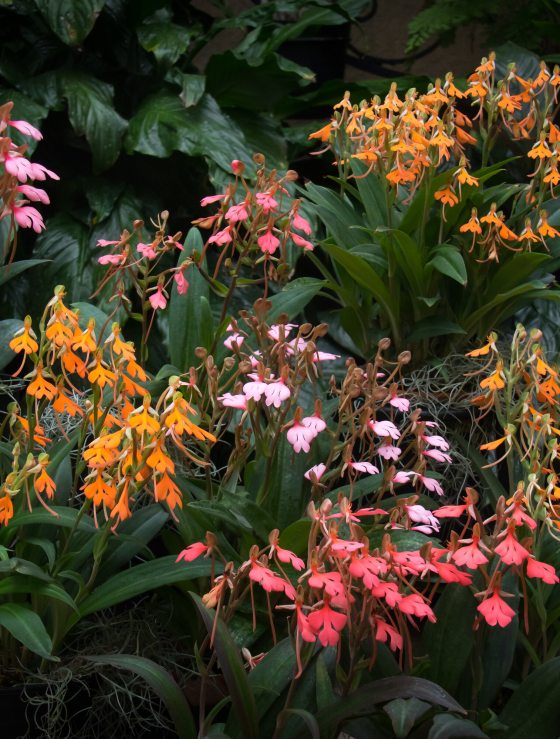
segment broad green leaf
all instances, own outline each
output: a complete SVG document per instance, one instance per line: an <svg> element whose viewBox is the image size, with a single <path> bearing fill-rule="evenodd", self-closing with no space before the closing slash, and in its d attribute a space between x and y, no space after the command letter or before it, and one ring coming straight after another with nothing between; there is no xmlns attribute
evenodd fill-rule
<svg viewBox="0 0 560 739"><path fill-rule="evenodd" d="M467 330L467 333L471 333L480 321L487 315L497 316L496 308L503 309L503 306L511 303L523 296L541 289L543 293L542 297L546 297L546 292L551 292L545 290L546 286L543 282L537 280L533 280L501 293L500 293L490 300L486 302L469 316L465 326Z"/></svg>
<svg viewBox="0 0 560 739"><path fill-rule="evenodd" d="M207 561L186 563L182 562L176 563L176 556L165 556L132 567L115 575L100 585L79 604L81 617L112 606L130 599L156 588L201 577L209 577L212 565Z"/></svg>
<svg viewBox="0 0 560 739"><path fill-rule="evenodd" d="M346 196L341 195L325 187L307 183L306 188L307 197L314 205L314 210L326 226L328 235L332 237L339 248L350 248L361 244L371 239L354 226L364 226L363 219Z"/></svg>
<svg viewBox="0 0 560 739"><path fill-rule="evenodd" d="M404 232L397 229L386 229L382 230L378 229L375 234L383 245L387 256L391 255L395 260L399 270L403 275L407 281L411 289L417 294L423 294L428 289L424 282L424 267L422 251L417 241Z"/></svg>
<svg viewBox="0 0 560 739"><path fill-rule="evenodd" d="M488 735L483 732L474 722L466 719L461 719L454 716L441 714L434 717L433 723L428 735L428 739L450 739L453 737L460 739L466 739L470 738L477 739L489 739Z"/></svg>
<svg viewBox="0 0 560 739"><path fill-rule="evenodd" d="M158 63L168 66L172 65L185 53L193 39L199 34L196 28L191 28L170 22L143 22L137 29L137 33L140 44L146 51L153 53Z"/></svg>
<svg viewBox="0 0 560 739"><path fill-rule="evenodd" d="M43 569L33 562L28 560L17 557L12 557L0 562L0 574L11 574L11 573L23 575L31 577L43 582L50 582L52 579Z"/></svg>
<svg viewBox="0 0 560 739"><path fill-rule="evenodd" d="M553 737L557 737L560 724L560 682L558 678L560 671L560 657L556 657L540 666L519 686L502 711L499 715L499 720L508 727L507 739L521 739Z"/></svg>
<svg viewBox="0 0 560 739"><path fill-rule="evenodd" d="M100 12L105 4L105 0L33 0L45 18L52 31L66 44L70 46L77 46L81 44L92 29Z"/></svg>
<svg viewBox="0 0 560 739"><path fill-rule="evenodd" d="M315 662L315 675L316 697L317 709L319 713L333 704L332 703L336 701L336 697L327 665L324 651L320 651Z"/></svg>
<svg viewBox="0 0 560 739"><path fill-rule="evenodd" d="M76 72L65 72L62 83L63 93L68 103L68 114L72 125L77 135L85 135L92 151L94 173L98 173L112 166L120 154L122 139L128 123L116 112L113 103L113 87L92 76Z"/></svg>
<svg viewBox="0 0 560 739"><path fill-rule="evenodd" d="M363 685L356 690L323 711L319 718L321 736L326 739L338 736L338 730L348 719L361 716L367 716L373 714L379 705L400 698L414 698L463 714L467 712L442 688L434 683L422 678L400 675L399 676L380 679Z"/></svg>
<svg viewBox="0 0 560 739"><path fill-rule="evenodd" d="M185 295L179 295L176 284L173 284L169 306L169 352L171 363L182 372L188 369L195 361L195 348L201 345L201 319L204 308L202 301L209 299L209 289L208 284L199 271L196 265L191 265L184 274L189 283L189 287ZM184 243L184 250L181 256L180 264L191 257L194 251L201 254L204 243L200 232L195 228L190 228Z"/></svg>
<svg viewBox="0 0 560 739"><path fill-rule="evenodd" d="M300 718L304 723L312 739L321 739L320 729L316 719L310 711L302 708L287 708L282 711L280 715L284 714L290 716L295 716Z"/></svg>
<svg viewBox="0 0 560 739"><path fill-rule="evenodd" d="M31 259L27 260L23 260L0 266L0 286L4 284L26 270L41 264L45 264L48 260L38 259Z"/></svg>
<svg viewBox="0 0 560 739"><path fill-rule="evenodd" d="M239 651L232 639L224 623L218 618L215 633L213 646L216 652L219 662L232 702L234 712L238 722L238 726L230 720L226 727L226 734L230 734L232 738L239 737L245 739L259 739L259 733L257 719L257 712L254 695L241 659ZM204 606L201 599L194 593L190 594L201 616L208 633L212 635L217 616L214 612Z"/></svg>
<svg viewBox="0 0 560 739"><path fill-rule="evenodd" d="M189 108L199 102L206 89L206 76L198 74L187 74L182 72L176 68L172 68L167 74L165 79L169 82L178 85L181 89L179 96L185 108Z"/></svg>
<svg viewBox="0 0 560 739"><path fill-rule="evenodd" d="M71 528L75 526L79 515L79 511L65 506L51 506L51 509L55 515L44 509L36 509L32 511L24 511L17 514L10 521L6 529L13 533L18 527L33 524L43 524L52 525L65 528ZM92 518L86 515L82 515L77 526L77 530L92 533L96 531L96 527Z"/></svg>
<svg viewBox="0 0 560 739"><path fill-rule="evenodd" d="M357 189L359 193L361 202L365 210L370 228L375 229L381 226L386 226L388 220L386 191L379 178L375 176L364 176L368 169L366 164L357 159L352 159L351 164L352 172L357 176L355 182Z"/></svg>
<svg viewBox="0 0 560 739"><path fill-rule="evenodd" d="M427 263L439 272L451 278L463 286L467 285L467 273L465 263L462 255L459 249L450 245L442 245L434 249L434 257Z"/></svg>
<svg viewBox="0 0 560 739"><path fill-rule="evenodd" d="M0 580L0 595L7 595L19 593L36 595L55 599L60 601L71 607L74 610L78 610L75 602L68 592L54 582L46 582L38 581L29 576L23 575L14 575Z"/></svg>
<svg viewBox="0 0 560 739"><path fill-rule="evenodd" d="M18 331L23 328L23 321L19 319L6 319L0 321L0 371L13 360L16 355L8 346L9 342L13 339Z"/></svg>
<svg viewBox="0 0 560 739"><path fill-rule="evenodd" d="M52 656L52 642L43 622L37 614L27 607L17 603L5 603L0 605L0 626L8 631L29 650L45 659L58 661L58 658Z"/></svg>
<svg viewBox="0 0 560 739"><path fill-rule="evenodd" d="M0 104L12 101L14 105L11 114L11 118L15 120L22 119L34 125L40 129L42 121L48 116L48 108L38 102L36 96L25 90L27 80L21 85L22 93L12 88L2 88L0 85ZM14 128L10 128L9 135L17 145L25 144L27 148L27 154L29 155L33 153L39 142L32 138L21 133ZM0 242L0 253L2 250L2 245Z"/></svg>
<svg viewBox="0 0 560 739"><path fill-rule="evenodd" d="M487 288L484 295L486 300L491 300L497 295L512 289L532 276L537 269L546 262L550 260L550 256L546 254L531 252L522 252L524 253L515 254L507 261L499 266L495 274Z"/></svg>
<svg viewBox="0 0 560 739"><path fill-rule="evenodd" d="M474 644L474 633L472 629L477 603L468 588L454 584L447 584L437 603L435 610L437 620L435 624L427 623L424 629L424 643L427 647L429 658L429 668L427 674L429 678L454 695L465 673L469 657Z"/></svg>
<svg viewBox="0 0 560 739"><path fill-rule="evenodd" d="M383 708L390 718L395 736L399 739L403 739L407 737L417 720L427 712L431 708L430 704L415 698L404 699L398 698L386 704Z"/></svg>
<svg viewBox="0 0 560 739"><path fill-rule="evenodd" d="M466 334L466 331L458 324L444 318L440 318L436 316L423 319L415 323L413 331L408 335L407 340L410 342L417 342L423 339L437 336L448 335Z"/></svg>
<svg viewBox="0 0 560 739"><path fill-rule="evenodd" d="M281 291L270 298L272 306L267 318L272 321L276 320L280 314L284 313L288 315L289 320L294 319L317 294L326 283L326 281L310 277L302 277L289 281Z"/></svg>
<svg viewBox="0 0 560 739"><path fill-rule="evenodd" d="M248 681L250 688L254 695L259 719L263 717L275 702L284 692L288 687L295 673L295 654L292 642L288 637L273 647L248 675Z"/></svg>
<svg viewBox="0 0 560 739"><path fill-rule="evenodd" d="M83 656L86 660L99 665L108 665L115 668L132 672L144 679L165 705L173 722L178 739L196 739L197 733L195 724L190 707L183 692L169 671L151 660L141 656L126 654L115 654L113 655L103 655Z"/></svg>

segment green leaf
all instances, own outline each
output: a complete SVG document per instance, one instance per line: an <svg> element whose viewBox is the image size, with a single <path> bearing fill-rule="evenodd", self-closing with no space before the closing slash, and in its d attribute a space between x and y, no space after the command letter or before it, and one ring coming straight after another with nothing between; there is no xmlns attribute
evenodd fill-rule
<svg viewBox="0 0 560 739"><path fill-rule="evenodd" d="M434 717L432 726L428 735L428 739L448 739L452 737L456 737L460 739L474 738L475 739L489 739L488 735L483 732L474 722L466 719L460 719L454 716L446 715L438 715Z"/></svg>
<svg viewBox="0 0 560 739"><path fill-rule="evenodd" d="M386 253L393 255L400 271L403 275L411 288L416 294L422 294L428 290L424 283L424 268L422 251L417 241L412 238L407 234L397 229L377 229L375 235L383 245Z"/></svg>
<svg viewBox="0 0 560 739"><path fill-rule="evenodd" d="M105 4L105 0L64 0L33 0L43 15L52 31L66 44L70 46L77 46L81 44L92 29L102 8Z"/></svg>
<svg viewBox="0 0 560 739"><path fill-rule="evenodd" d="M414 330L408 335L407 340L410 342L416 342L426 338L445 335L451 335L466 334L466 332L461 326L454 322L443 318L435 317L431 317L420 320L414 324Z"/></svg>
<svg viewBox="0 0 560 739"><path fill-rule="evenodd" d="M467 285L467 273L465 263L462 255L459 249L450 245L442 245L434 249L435 256L427 263L439 272L451 278L463 286Z"/></svg>
<svg viewBox="0 0 560 739"><path fill-rule="evenodd" d="M233 641L224 623L218 617L213 646L216 652L219 662L232 702L233 707L239 726L232 725L231 719L226 727L226 734L242 737L246 739L259 739L259 733L257 719L257 712L253 693L237 647ZM190 594L201 616L208 633L212 635L216 615L213 611L205 607L198 595L191 592Z"/></svg>
<svg viewBox="0 0 560 739"><path fill-rule="evenodd" d="M23 328L23 321L18 319L6 319L0 321L0 370L2 369L12 361L16 355L8 346L9 342L13 339L18 331Z"/></svg>
<svg viewBox="0 0 560 739"><path fill-rule="evenodd" d="M488 301L494 298L498 295L514 288L532 276L539 267L545 262L550 261L550 255L532 252L522 252L524 253L514 254L511 259L500 265L485 292L484 297Z"/></svg>
<svg viewBox="0 0 560 739"><path fill-rule="evenodd" d="M326 281L310 277L301 277L290 281L286 285L280 292L271 297L270 301L272 305L271 309L268 315L268 319L273 321L277 319L279 315L283 313L287 314L289 320L294 319L317 294L326 285Z"/></svg>
<svg viewBox="0 0 560 739"><path fill-rule="evenodd" d="M192 265L184 274L189 283L189 287L185 295L179 295L176 284L173 284L169 306L169 350L171 363L182 372L188 369L195 361L195 348L201 345L202 314L204 310L203 301L209 299L209 287L196 266ZM194 252L201 253L204 243L200 232L195 228L190 228L184 243L184 250L181 256L180 264L191 257ZM204 262L200 268L206 268Z"/></svg>
<svg viewBox="0 0 560 739"><path fill-rule="evenodd" d="M39 259L30 259L28 260L23 260L0 266L0 286L4 284L13 278L25 271L40 264L44 264L49 260Z"/></svg>
<svg viewBox="0 0 560 739"><path fill-rule="evenodd" d="M306 193L310 201L314 204L313 209L326 226L328 235L332 236L338 247L344 247L348 249L362 244L367 240L359 229L354 228L364 224L362 218L351 203L348 198L324 187L308 183L306 187Z"/></svg>
<svg viewBox="0 0 560 739"><path fill-rule="evenodd" d="M424 642L427 648L429 657L429 668L426 675L454 696L465 673L469 657L474 644L474 636L472 625L476 612L476 602L470 590L457 584L447 584L437 603L435 610L437 621L433 624L427 623L424 630Z"/></svg>
<svg viewBox="0 0 560 739"><path fill-rule="evenodd" d="M141 46L147 51L153 53L158 63L168 66L173 65L187 50L191 42L198 34L199 30L169 22L156 22L143 22L136 31Z"/></svg>
<svg viewBox="0 0 560 739"><path fill-rule="evenodd" d="M321 739L319 726L315 717L307 710L300 708L289 708L283 710L280 714L294 715L302 719L305 724L312 739Z"/></svg>
<svg viewBox="0 0 560 739"><path fill-rule="evenodd" d="M255 698L259 720L267 713L277 699L284 693L294 676L296 667L295 654L291 640L287 637L273 647L248 675L248 683Z"/></svg>
<svg viewBox="0 0 560 739"><path fill-rule="evenodd" d="M73 72L66 72L62 81L63 94L67 98L69 119L76 133L85 136L92 150L94 173L98 173L112 166L120 154L122 139L128 124L116 111L113 105L113 87L89 75Z"/></svg>
<svg viewBox="0 0 560 739"><path fill-rule="evenodd" d="M206 577L210 576L211 564L206 560L200 562L176 563L176 556L165 556L132 567L115 575L100 585L79 604L80 612L80 617L113 606L156 588L201 577Z"/></svg>
<svg viewBox="0 0 560 739"><path fill-rule="evenodd" d="M206 89L206 76L198 74L185 74L176 68L172 68L166 75L166 81L176 84L181 88L181 92L179 96L185 108L189 108L199 102Z"/></svg>
<svg viewBox="0 0 560 739"><path fill-rule="evenodd" d="M339 727L346 721L351 718L370 715L374 713L378 704L385 703L398 698L414 698L460 713L467 713L446 691L434 683L422 678L401 675L394 677L385 678L368 683L360 687L352 693L323 711L319 719L322 737L328 738L337 736Z"/></svg>
<svg viewBox="0 0 560 739"><path fill-rule="evenodd" d="M55 515L46 510L37 509L32 511L26 511L16 514L11 520L6 528L13 536L13 531L21 526L32 524L44 524L58 526L56 527L70 528L74 527L79 514L78 510L70 508L66 506L50 506ZM94 523L93 519L83 514L78 524L78 530L86 532L93 533L97 530Z"/></svg>
<svg viewBox="0 0 560 739"><path fill-rule="evenodd" d="M508 726L507 739L521 739L553 737L557 737L560 724L560 682L558 678L560 667L560 657L556 657L540 666L519 686L502 711L499 715L499 721Z"/></svg>
<svg viewBox="0 0 560 739"><path fill-rule="evenodd" d="M43 569L33 562L28 560L17 557L12 557L0 562L0 574L13 573L17 573L23 575L32 577L44 582L50 582L52 579Z"/></svg>
<svg viewBox="0 0 560 739"><path fill-rule="evenodd" d="M385 705L383 709L390 717L394 733L397 739L404 739L409 733L418 719L427 712L431 708L430 704L415 698L404 699L398 698Z"/></svg>
<svg viewBox="0 0 560 739"><path fill-rule="evenodd" d="M35 96L30 93L24 94L12 88L4 88L0 87L0 104L8 102L13 102L14 106L10 117L15 120L22 119L34 125L40 129L41 123L48 115L48 109L35 100ZM10 136L17 145L25 144L27 148L26 152L28 156L33 153L39 142L32 138L21 133L12 127L10 130ZM25 93L25 89L27 81L25 79L25 83L20 86Z"/></svg>
<svg viewBox="0 0 560 739"><path fill-rule="evenodd" d="M8 631L29 650L45 659L58 662L58 658L52 656L52 642L43 622L39 616L30 609L22 605L14 603L5 603L0 605L0 625Z"/></svg>
<svg viewBox="0 0 560 739"><path fill-rule="evenodd" d="M73 610L77 611L77 607L75 602L68 592L58 585L52 582L48 583L35 580L31 577L23 575L13 575L13 576L0 580L0 595L6 595L16 593L31 594L55 599L60 601L71 607Z"/></svg>
<svg viewBox="0 0 560 739"><path fill-rule="evenodd" d="M196 739L197 733L191 710L183 692L170 673L152 660L137 655L121 654L105 655L83 656L86 660L99 665L108 665L115 668L132 672L144 679L165 705L173 722L178 739Z"/></svg>
<svg viewBox="0 0 560 739"><path fill-rule="evenodd" d="M72 308L79 312L79 324L83 331L86 329L91 318L95 318L95 331L99 345L107 338L111 331L111 322L106 313L96 306L90 303L79 301L72 303ZM103 329L103 333L99 332Z"/></svg>

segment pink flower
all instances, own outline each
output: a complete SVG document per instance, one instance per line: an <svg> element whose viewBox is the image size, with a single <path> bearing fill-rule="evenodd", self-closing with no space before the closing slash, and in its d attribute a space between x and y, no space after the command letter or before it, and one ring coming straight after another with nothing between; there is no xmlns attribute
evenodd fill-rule
<svg viewBox="0 0 560 739"><path fill-rule="evenodd" d="M451 459L450 455L447 454L438 449L429 449L431 450L426 450L421 453L425 456L434 459L435 461L442 462L451 463L452 459Z"/></svg>
<svg viewBox="0 0 560 739"><path fill-rule="evenodd" d="M549 564L536 560L533 556L527 557L527 576L533 578L538 578L549 584L556 584L560 582L558 576L556 575L555 568Z"/></svg>
<svg viewBox="0 0 560 739"><path fill-rule="evenodd" d="M375 640L385 643L389 640L389 646L392 651L402 650L403 646L403 636L391 625L379 618L374 617L373 624L375 631Z"/></svg>
<svg viewBox="0 0 560 739"><path fill-rule="evenodd" d="M13 212L15 220L21 228L32 228L37 233L39 233L46 228L41 215L36 208L29 206L23 206L19 207L14 203L13 208Z"/></svg>
<svg viewBox="0 0 560 739"><path fill-rule="evenodd" d="M310 251L314 250L314 245L309 241L305 239L299 235L293 232L290 232L289 235L295 245L304 249Z"/></svg>
<svg viewBox="0 0 560 739"><path fill-rule="evenodd" d="M338 355L328 352L321 351L317 350L313 355L312 360L315 363L321 361L328 361L340 358L340 355Z"/></svg>
<svg viewBox="0 0 560 739"><path fill-rule="evenodd" d="M462 572L455 567L452 563L438 561L434 563L437 573L443 581L450 583L457 583L463 586L471 585L472 578L469 573Z"/></svg>
<svg viewBox="0 0 560 739"><path fill-rule="evenodd" d="M377 598L382 598L386 601L388 606L392 608L402 599L403 595L399 592L398 585L394 582L381 581L379 584L371 588L372 594Z"/></svg>
<svg viewBox="0 0 560 739"><path fill-rule="evenodd" d="M232 160L231 165L232 172L237 176L243 174L245 167L244 163L242 161L235 159L236 160Z"/></svg>
<svg viewBox="0 0 560 739"><path fill-rule="evenodd" d="M112 241L107 240L103 239L99 239L97 242L97 246L102 247L106 247L106 246L119 244L120 242L116 240Z"/></svg>
<svg viewBox="0 0 560 739"><path fill-rule="evenodd" d="M45 204L49 204L50 200L48 194L44 190L28 185L18 185L16 188L17 191L22 193L28 200L41 202Z"/></svg>
<svg viewBox="0 0 560 739"><path fill-rule="evenodd" d="M231 223L233 223L246 220L249 216L246 203L242 203L240 204L233 205L226 211L225 218Z"/></svg>
<svg viewBox="0 0 560 739"><path fill-rule="evenodd" d="M268 213L272 210L278 208L278 203L272 196L268 191L263 193L256 193L256 201L258 205L262 207L264 213Z"/></svg>
<svg viewBox="0 0 560 739"><path fill-rule="evenodd" d="M212 235L208 240L208 244L214 243L220 246L232 242L231 227L229 226Z"/></svg>
<svg viewBox="0 0 560 739"><path fill-rule="evenodd" d="M174 278L177 287L177 291L179 295L184 295L187 291L190 283L186 279L182 270L180 268L175 271Z"/></svg>
<svg viewBox="0 0 560 739"><path fill-rule="evenodd" d="M365 461L351 462L348 462L348 467L356 471L373 475L379 473L379 469L369 462Z"/></svg>
<svg viewBox="0 0 560 739"><path fill-rule="evenodd" d="M283 338L286 339L293 329L297 328L297 324L292 324L289 323L285 324L275 324L270 327L267 333L268 337L274 341L280 341L281 337L281 333L283 333Z"/></svg>
<svg viewBox="0 0 560 739"><path fill-rule="evenodd" d="M515 501L510 507L506 509L506 513L511 512L511 520L515 521L516 526L521 526L524 524L528 526L532 531L538 526L535 520L523 510L522 502L518 501Z"/></svg>
<svg viewBox="0 0 560 739"><path fill-rule="evenodd" d="M257 582L266 592L284 592L288 599L295 600L295 588L288 582L268 568L253 559L251 562L251 569L249 573L249 577L252 581Z"/></svg>
<svg viewBox="0 0 560 739"><path fill-rule="evenodd" d="M325 592L332 597L339 597L345 595L345 589L340 572L330 572L320 573L312 566L312 574L307 581L310 587L320 590L324 588Z"/></svg>
<svg viewBox="0 0 560 739"><path fill-rule="evenodd" d="M325 464L321 463L314 466L308 470L304 473L304 477L309 480L313 482L312 475L314 476L316 481L319 481L325 472L327 468Z"/></svg>
<svg viewBox="0 0 560 739"><path fill-rule="evenodd" d="M418 478L424 487L431 492L434 492L440 496L444 494L444 491L440 484L436 479L429 477L424 476L419 474Z"/></svg>
<svg viewBox="0 0 560 739"><path fill-rule="evenodd" d="M469 546L462 547L456 550L450 557L460 566L464 566L474 570L478 568L478 566L488 562L488 558L481 552L478 546L478 539L475 538Z"/></svg>
<svg viewBox="0 0 560 739"><path fill-rule="evenodd" d="M503 541L494 549L495 553L499 556L504 564L511 565L520 565L529 556L529 552L518 542L511 530L509 530Z"/></svg>
<svg viewBox="0 0 560 739"><path fill-rule="evenodd" d="M420 505L416 504L417 505L406 505L405 507L410 521L429 527L430 531L428 533L438 532L440 528L440 523L429 510Z"/></svg>
<svg viewBox="0 0 560 739"><path fill-rule="evenodd" d="M287 431L287 439L296 453L303 451L307 453L310 451L310 443L312 442L316 435L313 430L305 427L296 421Z"/></svg>
<svg viewBox="0 0 560 739"><path fill-rule="evenodd" d="M393 483L402 484L409 483L414 476L417 474L411 471L406 471L402 470L395 473L391 481Z"/></svg>
<svg viewBox="0 0 560 739"><path fill-rule="evenodd" d="M29 123L25 121L21 120L8 120L7 123L19 131L23 134L31 137L39 141L43 139L42 133L35 127Z"/></svg>
<svg viewBox="0 0 560 739"><path fill-rule="evenodd" d="M487 623L491 626L499 625L503 627L507 626L515 616L515 612L500 596L499 590L495 589L491 597L484 600L477 608Z"/></svg>
<svg viewBox="0 0 560 739"><path fill-rule="evenodd" d="M233 332L232 334L225 339L223 343L225 347L231 351L234 351L234 344L236 348L240 348L246 338L237 332Z"/></svg>
<svg viewBox="0 0 560 739"><path fill-rule="evenodd" d="M402 412L409 412L410 403L408 399L403 398L393 394L391 398L388 403Z"/></svg>
<svg viewBox="0 0 560 739"><path fill-rule="evenodd" d="M329 646L335 646L339 640L339 632L343 629L346 624L347 618L345 614L342 614L330 608L328 602L324 602L322 608L312 612L308 617L308 622L310 627L317 635L321 643L324 647Z"/></svg>
<svg viewBox="0 0 560 739"><path fill-rule="evenodd" d="M380 585L379 575L386 573L387 566L384 560L367 555L363 557L352 556L352 560L349 566L349 571L353 578L357 578L362 580L366 588L371 589Z"/></svg>
<svg viewBox="0 0 560 739"><path fill-rule="evenodd" d="M214 194L216 195L206 196L200 200L200 205L203 207L218 201L222 200L227 196L224 194Z"/></svg>
<svg viewBox="0 0 560 739"><path fill-rule="evenodd" d="M401 433L392 421L375 421L371 420L368 424L369 428L373 431L373 433L382 438L389 437L395 440L399 440Z"/></svg>
<svg viewBox="0 0 560 739"><path fill-rule="evenodd" d="M438 518L458 517L464 514L467 508L467 505L452 505L448 506L443 506L438 509L434 511L434 515Z"/></svg>
<svg viewBox="0 0 560 739"><path fill-rule="evenodd" d="M233 395L230 393L226 393L216 398L221 402L224 407L229 407L243 410L247 410L247 398L244 394Z"/></svg>
<svg viewBox="0 0 560 739"><path fill-rule="evenodd" d="M429 444L438 448L445 452L449 450L449 444L443 437L438 435L434 435L428 436L426 435L421 438Z"/></svg>
<svg viewBox="0 0 560 739"><path fill-rule="evenodd" d="M409 615L414 615L420 618L427 617L432 623L436 623L436 617L429 605L417 594L411 594L402 598L397 605L400 611Z"/></svg>
<svg viewBox="0 0 560 739"><path fill-rule="evenodd" d="M158 286L156 292L149 296L149 301L151 305L154 310L161 309L165 309L167 305L167 299L163 292L163 286Z"/></svg>
<svg viewBox="0 0 560 739"><path fill-rule="evenodd" d="M303 231L307 236L311 235L312 230L309 222L303 217L296 212L295 212L292 219L292 226L297 229Z"/></svg>
<svg viewBox="0 0 560 739"><path fill-rule="evenodd" d="M110 264L114 265L118 265L122 263L126 259L126 255L121 253L122 254L107 254L100 257L98 259L99 264L104 265Z"/></svg>
<svg viewBox="0 0 560 739"><path fill-rule="evenodd" d="M175 562L184 561L189 562L193 561L203 554L206 553L209 548L208 545L201 542L195 542L180 552Z"/></svg>
<svg viewBox="0 0 560 739"><path fill-rule="evenodd" d="M305 565L304 561L289 550L285 549L281 547L276 544L271 549L271 553L273 549L278 559L284 563L288 563L298 571L304 569Z"/></svg>
<svg viewBox="0 0 560 739"><path fill-rule="evenodd" d="M290 390L281 379L280 380L267 384L264 393L266 398L265 403L268 407L272 405L276 408L280 407L281 403L289 398L291 394Z"/></svg>
<svg viewBox="0 0 560 739"><path fill-rule="evenodd" d="M316 635L312 629L309 623L308 617L302 612L301 604L297 603L296 602L297 625L298 630L303 640L310 643L314 643L316 640Z"/></svg>
<svg viewBox="0 0 560 739"><path fill-rule="evenodd" d="M326 427L326 423L320 415L315 414L308 417L304 417L300 423L307 428L308 428L314 432L315 436L324 431Z"/></svg>
<svg viewBox="0 0 560 739"><path fill-rule="evenodd" d="M401 456L402 451L399 447L393 446L390 444L385 444L377 449L377 453L385 460L396 460Z"/></svg>
<svg viewBox="0 0 560 739"><path fill-rule="evenodd" d="M55 180L60 180L59 176L55 173L42 165L37 163L31 163L31 178L37 180L44 181L47 176Z"/></svg>
<svg viewBox="0 0 560 739"><path fill-rule="evenodd" d="M150 244L138 243L136 248L139 253L146 258L150 260L157 258L157 252L153 245L154 244Z"/></svg>
<svg viewBox="0 0 560 739"><path fill-rule="evenodd" d="M267 253L272 254L276 251L280 243L279 239L273 235L271 227L266 232L266 233L257 238L257 242L263 253Z"/></svg>
<svg viewBox="0 0 560 739"><path fill-rule="evenodd" d="M260 378L256 375L249 375L256 377L253 381L245 383L243 386L243 393L248 399L252 399L258 402L267 389L267 384Z"/></svg>
<svg viewBox="0 0 560 739"><path fill-rule="evenodd" d="M25 183L29 177L29 179L33 179L33 170L31 162L21 155L15 152L13 153L6 153L4 160L5 169L8 173L17 178L20 182Z"/></svg>

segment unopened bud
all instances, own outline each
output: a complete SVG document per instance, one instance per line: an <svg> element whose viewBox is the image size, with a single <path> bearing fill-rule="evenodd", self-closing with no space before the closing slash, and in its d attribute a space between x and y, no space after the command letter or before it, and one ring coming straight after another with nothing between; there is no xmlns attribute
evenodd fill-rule
<svg viewBox="0 0 560 739"><path fill-rule="evenodd" d="M203 347L196 347L194 351L196 357L200 359L205 359L207 354L207 349Z"/></svg>
<svg viewBox="0 0 560 739"><path fill-rule="evenodd" d="M408 364L411 360L411 352L409 351L402 351L398 356L398 362L401 364Z"/></svg>
<svg viewBox="0 0 560 739"><path fill-rule="evenodd" d="M378 347L380 351L386 351L391 345L391 340L387 337L383 337L385 338L380 339L378 343Z"/></svg>
<svg viewBox="0 0 560 739"><path fill-rule="evenodd" d="M288 170L285 175L285 179L288 181L296 181L299 177L298 173L294 170Z"/></svg>
<svg viewBox="0 0 560 739"><path fill-rule="evenodd" d="M242 161L235 159L237 160L232 160L231 165L232 172L237 176L242 175L245 169L245 165Z"/></svg>

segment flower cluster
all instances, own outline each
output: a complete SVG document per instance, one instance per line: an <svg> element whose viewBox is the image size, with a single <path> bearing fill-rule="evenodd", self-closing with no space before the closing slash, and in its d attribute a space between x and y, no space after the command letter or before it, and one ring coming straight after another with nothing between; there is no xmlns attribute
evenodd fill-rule
<svg viewBox="0 0 560 739"><path fill-rule="evenodd" d="M40 420L48 411L54 415L61 434L65 436L64 417L81 418L77 428L79 456L76 479L83 479L81 488L87 500L93 502L95 518L99 509L116 523L130 516L130 503L143 491L152 489L155 500L165 502L171 510L182 505L182 494L174 479L175 466L168 442L194 465L206 464L184 442L192 439L203 444L215 441L215 437L195 423L197 413L182 393L181 386L191 387L177 377L170 377L169 384L153 408L145 384L149 377L137 361L133 343L124 340L119 325L113 322L108 338L101 339L106 327L101 327L97 339L95 321L91 318L83 329L80 325L79 315L64 304L64 287L57 287L42 317L39 338L33 331L30 318L26 317L23 327L9 343L11 350L22 355L20 372L28 359L34 367L26 376L27 418L14 403L8 416L10 433L17 445L13 471L1 486L0 501L3 524L13 516L13 498L24 488L26 492L26 504L31 507L29 483L31 477L37 499L46 506L41 495L53 500L55 485L47 473L48 455L42 451L35 460L36 448L45 449L49 442ZM27 460L21 469L19 450L27 448Z"/></svg>
<svg viewBox="0 0 560 739"><path fill-rule="evenodd" d="M58 180L59 176L41 164L32 162L25 156L27 145L17 146L10 136L10 129L17 130L22 134L38 141L42 139L42 134L36 127L23 120L15 120L11 118L13 103L8 102L0 106L0 220L7 217L11 218L13 235L15 231L15 224L22 228L31 228L38 234L45 228L42 216L38 210L28 203L33 202L49 203L49 197L43 189L35 187L28 183L35 180L44 181L48 177ZM9 236L8 244L12 241Z"/></svg>

